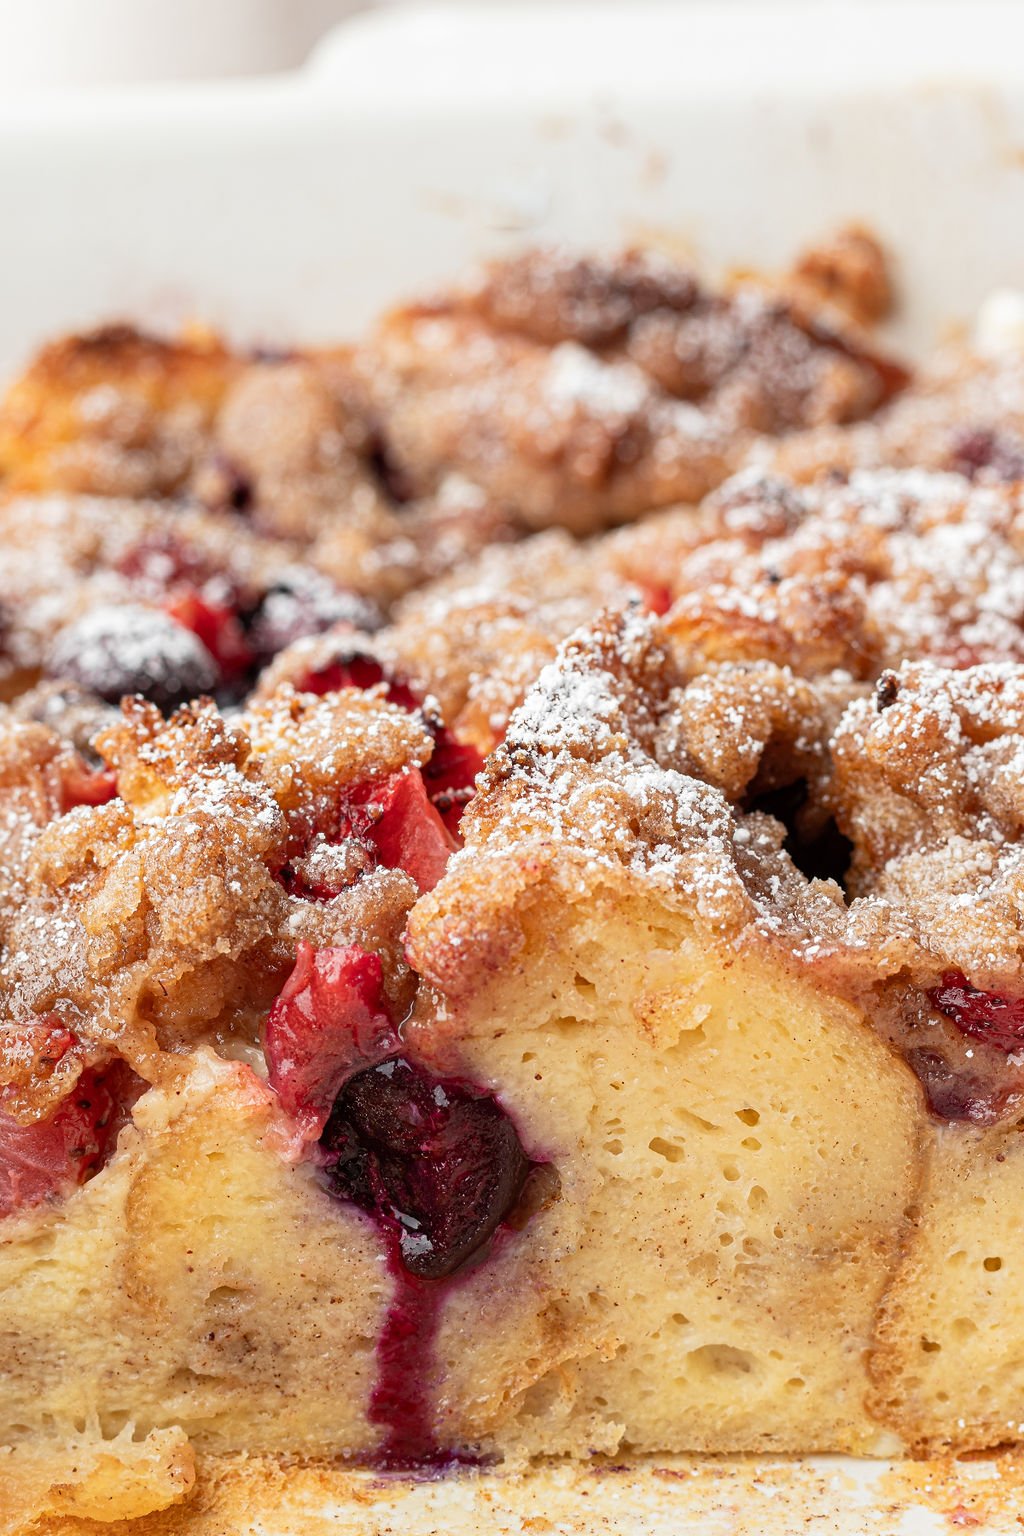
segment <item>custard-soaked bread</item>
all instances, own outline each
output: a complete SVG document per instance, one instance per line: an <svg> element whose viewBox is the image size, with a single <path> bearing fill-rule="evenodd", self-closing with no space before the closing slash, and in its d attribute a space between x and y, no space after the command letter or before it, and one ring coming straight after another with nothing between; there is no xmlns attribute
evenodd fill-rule
<svg viewBox="0 0 1024 1536"><path fill-rule="evenodd" d="M809 483L750 468L703 501L579 543L572 537L704 490L766 431L808 449L807 427L873 413L902 380L834 312L875 316L886 296L871 243L852 232L805 261L782 297L744 283L715 295L660 258L511 260L436 307L398 313L354 353L244 359L211 342L162 347L125 332L56 349L17 386L1 423L0 705L0 1442L0 1514L132 1518L188 1499L204 1454L350 1457L390 1468L556 1453L961 1450L1020 1435L1024 1389L1013 1315L1024 1039L1019 863L1024 816L1024 573L1020 491L976 445L961 460L921 453L934 470L846 467ZM857 440L879 440L911 405L895 402Z"/></svg>
<svg viewBox="0 0 1024 1536"><path fill-rule="evenodd" d="M466 820L467 847L411 916L409 955L433 988L411 1033L444 1031L476 1074L498 1082L526 1135L558 1168L561 1198L534 1219L514 1253L502 1327L515 1329L516 1297L555 1294L564 1351L554 1370L526 1384L520 1355L490 1401L499 1442L534 1433L538 1445L625 1439L634 1448L793 1449L973 1446L997 1442L1020 1420L1024 1382L998 1331L1008 1326L1005 1273L1024 1261L1010 1207L1020 1083L1015 1051L1024 1035L1014 884L1020 837L1001 773L1024 739L1018 668L981 668L962 674L914 666L842 715L835 753L867 752L887 776L885 798L866 780L854 800L839 771L832 800L866 893L846 900L836 883L805 879L781 844L785 829L773 818L732 808L721 792L693 777L676 744L687 685L667 632L635 619L572 642L525 703Z"/></svg>
<svg viewBox="0 0 1024 1536"><path fill-rule="evenodd" d="M0 1249L4 1421L15 1440L92 1425L91 1455L127 1421L139 1437L180 1429L202 1449L366 1456L390 1466L464 1456L658 1449L874 1451L991 1445L1019 1415L1024 1384L1006 1346L1005 1273L1023 1261L1012 1204L1024 1007L1012 988L1019 970L1014 759L1024 748L1024 685L1014 664L955 671L917 662L868 685L830 675L804 679L768 660L700 666L666 621L635 612L603 620L569 642L526 697L462 821L463 851L441 842L425 876L423 821L388 840L389 798L368 825L341 826L332 786L369 771L409 778L439 745L423 712L385 696L390 685L270 695L233 734L206 708L164 726L139 706L104 748L125 806L110 848L96 832L94 872L76 872L77 825L112 809L75 810L42 825L37 846L71 849L59 932L72 950L81 891L137 884L135 852L183 826L219 869L218 820L270 879L239 869L211 893L193 951L203 984L166 969L173 900L157 891L141 931L124 917L124 974L164 979L167 997L147 1002L148 1054L127 1028L107 1043L138 1069L114 1138L42 1200L10 1199ZM833 815L852 861L849 894L825 870L807 869L800 828L761 807L798 783L808 803ZM406 949L419 989L395 950L371 951L371 879L400 849L408 921ZM269 970L261 948L224 949L240 926L232 885L278 892ZM281 853L317 826L324 850L359 843L331 865L349 904L320 885L325 870ZM153 1507L172 1498L167 1455L153 1453ZM225 1030L216 934L237 988ZM706 699L722 701L723 736L706 731ZM94 1321L88 1341L73 1345L83 1307ZM53 1263L76 1285L52 1285Z"/></svg>

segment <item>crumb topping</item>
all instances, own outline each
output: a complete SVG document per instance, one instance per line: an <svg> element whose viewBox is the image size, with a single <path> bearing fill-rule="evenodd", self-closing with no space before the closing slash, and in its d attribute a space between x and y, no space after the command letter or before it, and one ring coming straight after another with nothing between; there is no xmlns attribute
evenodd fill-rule
<svg viewBox="0 0 1024 1536"><path fill-rule="evenodd" d="M385 427L392 456L410 487L425 495L453 465L534 527L560 522L579 534L675 502L695 502L734 467L753 433L782 433L821 422L850 420L873 410L905 377L873 355L859 337L825 324L794 299L747 284L729 293L707 291L687 272L656 255L628 252L617 258L582 258L560 249L533 251L492 266L474 283L431 306L396 311L357 355L354 366Z"/></svg>

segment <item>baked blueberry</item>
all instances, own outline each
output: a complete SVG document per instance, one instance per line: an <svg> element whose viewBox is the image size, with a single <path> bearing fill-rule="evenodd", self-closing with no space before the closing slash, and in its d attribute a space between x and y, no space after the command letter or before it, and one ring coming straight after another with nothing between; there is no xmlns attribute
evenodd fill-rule
<svg viewBox="0 0 1024 1536"><path fill-rule="evenodd" d="M135 605L97 607L60 633L51 650L48 669L53 675L68 679L108 702L117 703L124 695L140 695L166 712L187 701L215 690L220 680L219 669L211 653L195 634L162 611Z"/></svg>

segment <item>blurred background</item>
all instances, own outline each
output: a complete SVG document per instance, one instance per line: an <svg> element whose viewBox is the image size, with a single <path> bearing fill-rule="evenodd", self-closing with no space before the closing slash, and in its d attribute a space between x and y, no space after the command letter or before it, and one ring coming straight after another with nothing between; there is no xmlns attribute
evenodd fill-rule
<svg viewBox="0 0 1024 1536"><path fill-rule="evenodd" d="M0 88L6 93L163 79L233 76L294 68L303 62L317 42L337 21L366 6L363 0L0 0Z"/></svg>
<svg viewBox="0 0 1024 1536"><path fill-rule="evenodd" d="M1024 0L76 0L0 0L0 206L7 211L0 269L9 301L0 307L0 374L19 365L46 337L120 318L167 331L198 319L247 344L314 343L353 335L397 296L428 291L475 261L540 240L591 246L654 243L714 273L744 263L775 270L823 232L854 220L869 224L897 255L903 298L892 342L911 351L971 317L993 288L1024 288Z"/></svg>
<svg viewBox="0 0 1024 1536"><path fill-rule="evenodd" d="M394 4L397 0L0 0L0 90L5 96L124 83L270 73L299 67L331 27L354 13ZM867 6L883 11L889 0L804 0L806 6L838 13ZM543 11L545 0L518 0L525 7ZM468 8L481 9L489 0L461 0ZM690 0L666 0L667 4L686 5ZM718 0L727 7L734 0Z"/></svg>

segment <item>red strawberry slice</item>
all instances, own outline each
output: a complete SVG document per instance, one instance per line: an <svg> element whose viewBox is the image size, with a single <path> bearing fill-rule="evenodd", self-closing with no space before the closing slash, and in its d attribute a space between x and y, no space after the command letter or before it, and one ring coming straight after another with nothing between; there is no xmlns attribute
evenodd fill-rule
<svg viewBox="0 0 1024 1536"><path fill-rule="evenodd" d="M77 755L61 765L61 788L62 812L65 813L78 806L101 806L113 799L117 793L116 775L110 770L102 767L92 769Z"/></svg>
<svg viewBox="0 0 1024 1536"><path fill-rule="evenodd" d="M371 845L380 863L388 868L401 869L409 874L423 893L432 890L444 874L448 859L456 844L449 834L437 809L430 802L421 772L413 769L352 790L345 796L350 825L362 827L355 834Z"/></svg>
<svg viewBox="0 0 1024 1536"><path fill-rule="evenodd" d="M439 812L430 802L420 771L413 769L347 788L341 796L336 823L326 833L327 842L334 844L353 838L366 850L366 867L379 866L406 871L423 893L433 889L444 874L448 858L457 845L447 830ZM278 877L290 894L308 900L329 900L337 893L337 887L312 883L296 864L287 864Z"/></svg>
<svg viewBox="0 0 1024 1536"><path fill-rule="evenodd" d="M197 637L214 658L224 679L229 681L242 675L250 668L254 659L237 612L229 605L212 602L187 589L164 602L163 608L168 615Z"/></svg>
<svg viewBox="0 0 1024 1536"><path fill-rule="evenodd" d="M452 835L456 837L462 812L475 791L475 780L483 765L483 756L470 744L461 742L436 718L427 713L426 723L434 739L434 749L430 760L422 771L429 798ZM307 673L296 685L299 691L322 694L347 688L369 689L384 683L386 701L413 712L423 709L423 702L407 681L391 672L375 657L365 652L352 650L341 654L327 666Z"/></svg>
<svg viewBox="0 0 1024 1536"><path fill-rule="evenodd" d="M452 837L458 839L458 830L463 811L475 793L475 780L484 767L484 757L474 746L459 741L443 726L436 733L434 750L430 759L421 771L430 800Z"/></svg>
<svg viewBox="0 0 1024 1536"><path fill-rule="evenodd" d="M949 1018L962 1032L1009 1054L1024 1049L1024 998L1013 998L975 988L967 980L961 971L950 971L943 974L941 986L930 990L928 994L933 1006Z"/></svg>
<svg viewBox="0 0 1024 1536"><path fill-rule="evenodd" d="M112 1150L130 1102L137 1096L138 1081L119 1064L104 1070L88 1069L81 1074L73 1090L47 1119L28 1125L20 1124L0 1108L0 1218L59 1197L86 1180L101 1167ZM4 1090L0 1089L0 1107L4 1101Z"/></svg>
<svg viewBox="0 0 1024 1536"><path fill-rule="evenodd" d="M658 616L664 615L672 605L672 593L669 585L659 584L648 584L641 588L643 606L650 612Z"/></svg>
<svg viewBox="0 0 1024 1536"><path fill-rule="evenodd" d="M331 662L322 668L308 672L296 685L299 691L320 695L348 688L367 690L384 683L387 701L412 712L421 708L421 701L405 681L396 677L375 657L365 652L354 650L341 653Z"/></svg>
<svg viewBox="0 0 1024 1536"><path fill-rule="evenodd" d="M270 1086L275 1090L285 1111L294 1117L310 1140L320 1136L336 1097L349 1076L397 1050L398 1037L389 1017L383 993L383 974L380 958L355 946L315 949L309 943L300 943L293 972L272 1007L266 1023L264 1043Z"/></svg>

